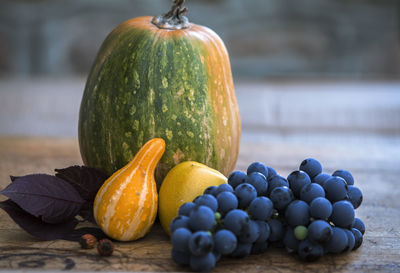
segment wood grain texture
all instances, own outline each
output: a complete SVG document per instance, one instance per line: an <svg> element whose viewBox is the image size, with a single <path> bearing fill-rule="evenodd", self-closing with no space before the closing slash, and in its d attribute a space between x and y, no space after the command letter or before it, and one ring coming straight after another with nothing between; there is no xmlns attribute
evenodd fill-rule
<svg viewBox="0 0 400 273"><path fill-rule="evenodd" d="M309 138L284 136L274 137L251 137L245 135L241 148L237 169L244 170L249 163L256 160L264 162L277 169L279 173L285 176L298 165L303 158L313 156L320 159L328 173L339 168L347 168L352 172L358 185L364 193L364 202L356 212L357 216L364 220L367 230L364 237L364 243L357 251L338 255L328 255L314 263L303 263L296 256L287 254L284 249L271 248L264 254L251 256L243 259L235 259L223 258L212 272L372 272L400 272L400 208L398 180L400 173L399 139L375 138L367 140L361 138L353 142L349 137L327 138L325 142L316 137L311 142ZM158 223L152 229L145 238L129 243L117 243L114 255L107 258L98 257L96 250L82 250L77 243L60 240L45 242L38 241L21 230L4 212L0 210L0 270L32 270L49 271L62 270L87 271L189 271L189 268L177 266L170 257L171 244ZM53 169L81 163L76 139L20 138L1 138L0 140L0 189L9 184L9 175L22 175L37 172L53 173Z"/></svg>

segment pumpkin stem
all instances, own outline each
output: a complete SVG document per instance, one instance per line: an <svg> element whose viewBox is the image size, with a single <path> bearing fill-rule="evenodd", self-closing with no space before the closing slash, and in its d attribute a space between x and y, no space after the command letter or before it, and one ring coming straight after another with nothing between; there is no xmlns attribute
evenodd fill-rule
<svg viewBox="0 0 400 273"><path fill-rule="evenodd" d="M182 15L184 15L187 11L187 7L182 7L185 1L186 0L174 0L174 3L170 11L163 15L161 15L153 17L152 22L154 24L158 27L162 29L168 29L175 30L187 28L189 27L189 22L187 17Z"/></svg>

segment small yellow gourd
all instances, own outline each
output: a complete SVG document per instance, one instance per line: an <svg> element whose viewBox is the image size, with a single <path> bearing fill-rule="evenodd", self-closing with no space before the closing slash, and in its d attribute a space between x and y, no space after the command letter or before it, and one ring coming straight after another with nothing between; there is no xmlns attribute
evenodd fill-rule
<svg viewBox="0 0 400 273"><path fill-rule="evenodd" d="M108 179L105 182L97 193L94 203L94 217L97 223L108 236L119 241L131 241L143 237L150 229L154 222L157 213L158 197L156 183L154 177L154 172L157 164L165 151L165 143L163 139L159 138L155 138L145 143L132 160L125 166L116 172Z"/></svg>

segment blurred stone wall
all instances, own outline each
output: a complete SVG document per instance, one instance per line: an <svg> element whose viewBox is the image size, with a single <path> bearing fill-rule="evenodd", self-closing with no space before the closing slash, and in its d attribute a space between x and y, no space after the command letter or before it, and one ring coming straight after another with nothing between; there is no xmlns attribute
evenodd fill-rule
<svg viewBox="0 0 400 273"><path fill-rule="evenodd" d="M208 26L217 32L225 42L230 53L234 77L260 78L271 77L299 77L400 78L400 0L188 0L186 5L189 10L188 16L192 22ZM83 76L87 75L99 46L109 32L117 25L127 19L143 15L156 15L167 12L173 0L0 0L0 77L19 76Z"/></svg>

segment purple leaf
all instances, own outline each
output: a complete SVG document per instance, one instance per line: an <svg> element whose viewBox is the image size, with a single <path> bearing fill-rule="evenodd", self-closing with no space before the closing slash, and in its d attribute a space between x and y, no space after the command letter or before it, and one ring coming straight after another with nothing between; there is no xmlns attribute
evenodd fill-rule
<svg viewBox="0 0 400 273"><path fill-rule="evenodd" d="M16 179L20 178L20 176L11 176L10 174L10 178L13 183Z"/></svg>
<svg viewBox="0 0 400 273"><path fill-rule="evenodd" d="M22 209L36 217L41 217L42 221L53 224L64 222L72 219L79 211L84 201L76 190L68 183L61 179L54 176L43 174L32 174L15 179L14 182L9 185L3 190L0 193L6 196L19 205Z"/></svg>
<svg viewBox="0 0 400 273"><path fill-rule="evenodd" d="M50 240L62 239L63 238L72 232L78 223L76 219L71 220L71 221L59 224L52 224L46 223L37 218L21 209L17 204L10 200L5 200L7 201L0 202L0 206L14 221L17 224L24 230L31 235L43 241Z"/></svg>
<svg viewBox="0 0 400 273"><path fill-rule="evenodd" d="M91 203L93 202L98 191L108 177L101 171L97 169L89 167L83 166L72 166L67 168L61 169L55 169L56 177L60 178L69 183L76 189L82 198Z"/></svg>

